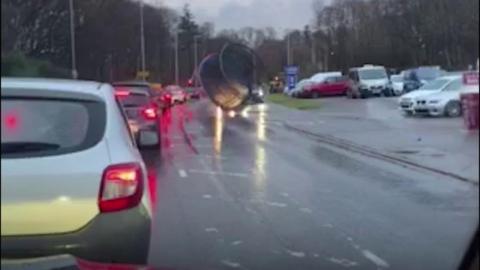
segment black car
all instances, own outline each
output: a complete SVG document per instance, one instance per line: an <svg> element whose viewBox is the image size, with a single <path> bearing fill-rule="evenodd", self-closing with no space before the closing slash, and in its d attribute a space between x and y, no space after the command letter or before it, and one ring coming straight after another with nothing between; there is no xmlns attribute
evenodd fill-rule
<svg viewBox="0 0 480 270"><path fill-rule="evenodd" d="M129 126L135 138L140 130L147 130L156 131L159 144L152 147L153 148L159 148L160 146L161 131L160 126L160 118L162 111L160 106L158 105L155 93L150 87L148 83L140 82L125 82L121 83L114 83L115 95L118 101L122 106L127 117Z"/></svg>

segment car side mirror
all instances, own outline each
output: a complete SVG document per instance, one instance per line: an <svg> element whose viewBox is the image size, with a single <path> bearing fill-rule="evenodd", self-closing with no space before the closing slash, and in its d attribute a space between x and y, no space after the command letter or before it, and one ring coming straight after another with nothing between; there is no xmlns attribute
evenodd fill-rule
<svg viewBox="0 0 480 270"><path fill-rule="evenodd" d="M137 135L137 144L140 150L141 149L152 148L159 144L159 137L157 133L157 132L150 130L139 130L138 134Z"/></svg>

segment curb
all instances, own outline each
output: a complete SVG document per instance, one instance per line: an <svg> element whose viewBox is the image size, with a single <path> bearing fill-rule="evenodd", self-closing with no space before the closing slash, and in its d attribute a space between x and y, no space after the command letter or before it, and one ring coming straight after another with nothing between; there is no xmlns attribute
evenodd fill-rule
<svg viewBox="0 0 480 270"><path fill-rule="evenodd" d="M283 122L284 127L291 130L310 136L315 137L316 140L320 142L329 144L342 149L371 157L406 167L409 166L414 167L438 174L446 176L453 178L479 186L479 183L475 181L457 174L441 170L428 166L419 164L405 159L382 153L372 148L365 146L356 144L350 141L338 138L328 135L323 135L299 128Z"/></svg>

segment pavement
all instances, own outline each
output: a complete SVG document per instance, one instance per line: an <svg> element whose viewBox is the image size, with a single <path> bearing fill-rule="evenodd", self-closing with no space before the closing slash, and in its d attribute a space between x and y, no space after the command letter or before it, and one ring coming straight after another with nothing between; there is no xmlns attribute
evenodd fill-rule
<svg viewBox="0 0 480 270"><path fill-rule="evenodd" d="M270 104L251 107L247 115L230 118L222 114L205 100L185 105L177 106L162 117L162 152L143 153L148 167L154 205L154 216L149 265L157 269L437 269L455 269L459 262L478 224L479 196L477 184L427 170L396 163L390 160L372 157L319 139L311 134L303 133L287 126L293 124L306 130L344 136L349 139L357 133L360 142L366 142L369 132L386 130L377 127L391 127L402 130L384 114L362 122L357 119L349 120L338 104L325 105L325 111L331 105L334 119L344 119L352 124L346 127L319 112L299 113ZM370 142L395 145L403 145L404 136L390 137L390 132L370 137ZM361 106L357 107L373 113L371 106L389 106L384 104Z"/></svg>
<svg viewBox="0 0 480 270"><path fill-rule="evenodd" d="M461 180L479 183L479 168L478 164L479 156L479 136L478 131L468 131L464 126L462 118L428 117L405 117L398 109L397 98L376 98L364 100L352 100L341 97L333 97L319 100L323 109L305 112L292 110L275 104L271 104L272 114L276 115L277 119L285 123L287 127L313 135L330 143L341 145L345 145L364 150L366 154L373 152L379 156L416 167L438 172Z"/></svg>

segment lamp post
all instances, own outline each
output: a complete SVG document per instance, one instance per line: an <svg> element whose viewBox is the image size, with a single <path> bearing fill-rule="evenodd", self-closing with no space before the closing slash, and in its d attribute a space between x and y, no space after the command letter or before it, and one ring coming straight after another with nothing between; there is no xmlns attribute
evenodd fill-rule
<svg viewBox="0 0 480 270"><path fill-rule="evenodd" d="M140 28L141 36L140 34L141 50L141 65L142 73L146 71L145 54L145 47L144 28L144 16L143 14L144 4L143 0L140 0ZM145 77L142 78L145 80Z"/></svg>
<svg viewBox="0 0 480 270"><path fill-rule="evenodd" d="M72 67L71 68L72 76L73 80L78 78L78 73L76 69L76 59L75 40L75 34L74 15L73 0L69 0L70 23L70 29L71 49L71 63Z"/></svg>

